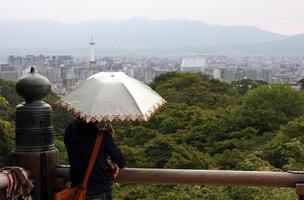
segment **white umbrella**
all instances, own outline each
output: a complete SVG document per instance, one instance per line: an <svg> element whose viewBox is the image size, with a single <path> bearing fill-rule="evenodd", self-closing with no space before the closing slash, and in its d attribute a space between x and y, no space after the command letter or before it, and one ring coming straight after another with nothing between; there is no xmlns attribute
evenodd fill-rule
<svg viewBox="0 0 304 200"><path fill-rule="evenodd" d="M76 116L88 122L94 122L120 120L120 121L127 120L136 120L147 121L152 114L166 102L165 100L148 86L137 80L128 76L122 72L100 72L90 77L82 84L76 88L70 93L57 102L57 105L64 108L69 111L73 112Z"/></svg>

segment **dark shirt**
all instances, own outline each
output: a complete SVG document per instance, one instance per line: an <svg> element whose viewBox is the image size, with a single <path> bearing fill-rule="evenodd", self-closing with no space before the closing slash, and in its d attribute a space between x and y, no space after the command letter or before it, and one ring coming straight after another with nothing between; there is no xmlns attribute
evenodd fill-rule
<svg viewBox="0 0 304 200"><path fill-rule="evenodd" d="M68 126L65 131L65 135L64 140L67 150L70 166L70 176L72 184L72 187L74 187L81 184L87 168L95 142L98 129L93 123L87 123L80 121L75 121ZM111 135L106 132L103 137L103 140L101 144L100 151L96 160L88 182L88 190L102 193L103 192L111 191L111 187L112 175L109 171L106 161L107 156L111 157L112 162L116 163L120 167L118 168L123 168L125 164L125 160L123 155L120 150L116 145Z"/></svg>

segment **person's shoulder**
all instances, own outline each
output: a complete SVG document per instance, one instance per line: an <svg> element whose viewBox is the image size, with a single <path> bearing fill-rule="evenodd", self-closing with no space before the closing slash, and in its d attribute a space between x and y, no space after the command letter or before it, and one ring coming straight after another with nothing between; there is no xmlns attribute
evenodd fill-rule
<svg viewBox="0 0 304 200"><path fill-rule="evenodd" d="M107 140L105 141L109 140L113 140L113 139L110 133L108 133L110 132L104 129L103 129L99 131L102 131L103 136L104 140Z"/></svg>
<svg viewBox="0 0 304 200"><path fill-rule="evenodd" d="M67 130L68 129L76 128L77 122L78 121L75 121L71 122L71 123L67 125L65 129Z"/></svg>
<svg viewBox="0 0 304 200"><path fill-rule="evenodd" d="M74 132L78 129L77 125L77 121L74 121L70 123L70 125L69 123L65 129L65 135L70 134L68 133Z"/></svg>
<svg viewBox="0 0 304 200"><path fill-rule="evenodd" d="M106 129L99 129L98 132L104 136L102 137L108 137L109 133Z"/></svg>

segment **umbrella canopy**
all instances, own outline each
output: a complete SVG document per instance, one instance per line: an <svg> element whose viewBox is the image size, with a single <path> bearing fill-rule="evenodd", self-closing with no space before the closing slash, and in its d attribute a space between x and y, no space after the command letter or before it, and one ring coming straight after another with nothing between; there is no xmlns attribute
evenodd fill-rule
<svg viewBox="0 0 304 200"><path fill-rule="evenodd" d="M152 114L166 102L164 99L149 87L141 82L133 78L128 76L122 72L100 72L90 77L82 84L76 88L70 93L57 102L57 105L64 108L69 111L73 112L76 116L88 122L94 122L118 120L122 121L127 120L136 120L147 121Z"/></svg>

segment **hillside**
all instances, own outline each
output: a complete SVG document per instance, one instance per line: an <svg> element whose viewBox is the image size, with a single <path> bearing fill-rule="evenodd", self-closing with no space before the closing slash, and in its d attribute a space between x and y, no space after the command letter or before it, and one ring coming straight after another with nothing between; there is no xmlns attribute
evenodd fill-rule
<svg viewBox="0 0 304 200"><path fill-rule="evenodd" d="M246 91L243 81L241 89L238 83L228 84L211 79L202 74L184 73L175 72L159 75L150 86L168 100L168 104L155 114L147 123L139 122L117 122L113 124L117 134L117 139L127 159L127 167L172 168L255 170L304 170L304 142L302 134L304 130L304 93L293 89L286 85L268 85L264 83L255 83L254 89ZM145 200L160 199L177 199L238 200L259 199L292 200L296 198L294 190L284 189L210 187L174 186L151 186L114 184L114 199L141 199ZM54 116L55 125L60 127L56 132L56 144L61 152L61 163L67 162L62 141L63 128L68 122L59 119L67 119L65 111L58 111ZM13 89L13 84L0 81L0 87ZM0 89L0 95L7 97L7 93ZM11 120L11 118L4 118L1 114L1 119ZM247 82L252 85L252 81ZM52 98L48 98L52 102Z"/></svg>
<svg viewBox="0 0 304 200"><path fill-rule="evenodd" d="M144 48L177 48L182 47L219 46L259 43L268 41L272 41L285 38L286 36L265 31L258 28L245 26L223 26L207 24L201 21L191 20L151 20L139 18L134 18L122 21L104 20L68 24L49 21L18 21L0 20L0 26L2 31L0 41L0 49L71 49L88 48L88 42L92 34L96 40L96 48L115 48L120 49L129 48L133 49Z"/></svg>
<svg viewBox="0 0 304 200"><path fill-rule="evenodd" d="M303 55L304 51L304 34L300 34L300 35L291 36L286 38L274 41L269 42L265 42L258 44L246 45L240 48L242 51L246 52L255 53L278 54L278 53L285 54L299 54Z"/></svg>

